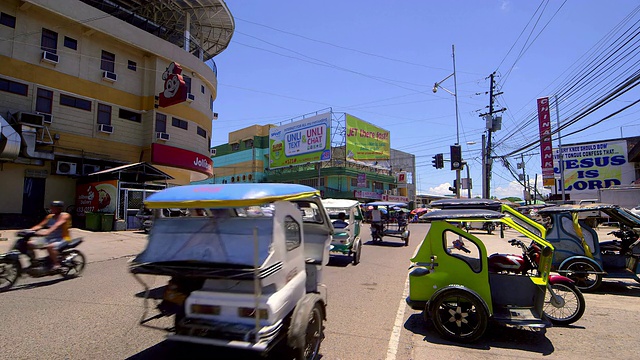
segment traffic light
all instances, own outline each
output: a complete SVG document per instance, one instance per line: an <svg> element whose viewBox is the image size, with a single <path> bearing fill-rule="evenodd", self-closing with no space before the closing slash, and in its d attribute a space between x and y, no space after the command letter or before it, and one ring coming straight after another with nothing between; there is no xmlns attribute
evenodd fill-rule
<svg viewBox="0 0 640 360"><path fill-rule="evenodd" d="M450 189L449 190L451 191L455 194L457 194L457 181L455 178L453 181L453 186L448 188Z"/></svg>
<svg viewBox="0 0 640 360"><path fill-rule="evenodd" d="M458 170L462 169L463 165L462 162L461 145L452 145L451 147L450 145L451 166L451 170Z"/></svg>
<svg viewBox="0 0 640 360"><path fill-rule="evenodd" d="M433 156L432 164L436 169L440 169L444 167L444 161L443 154L441 153Z"/></svg>

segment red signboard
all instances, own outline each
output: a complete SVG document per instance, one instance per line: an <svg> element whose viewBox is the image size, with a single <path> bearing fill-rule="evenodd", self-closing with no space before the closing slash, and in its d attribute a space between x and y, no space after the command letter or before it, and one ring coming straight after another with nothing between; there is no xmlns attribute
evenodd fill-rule
<svg viewBox="0 0 640 360"><path fill-rule="evenodd" d="M162 75L162 79L165 80L164 89L159 95L159 100L158 107L166 107L186 101L188 88L181 74L182 73L182 69L180 65L174 62L172 62L166 69Z"/></svg>
<svg viewBox="0 0 640 360"><path fill-rule="evenodd" d="M118 180L109 180L107 181L94 182L86 184L78 184L76 187L76 213L73 215L84 217L86 213L94 212L95 213L116 213L117 197Z"/></svg>
<svg viewBox="0 0 640 360"><path fill-rule="evenodd" d="M152 146L151 160L154 164L170 166L199 172L208 175L209 177L213 176L213 161L207 156L195 152L158 143L153 143Z"/></svg>
<svg viewBox="0 0 640 360"><path fill-rule="evenodd" d="M544 186L553 185L554 181L554 175L553 156L551 136L551 124L549 106L549 98L547 97L537 99L537 103L539 124L541 163Z"/></svg>

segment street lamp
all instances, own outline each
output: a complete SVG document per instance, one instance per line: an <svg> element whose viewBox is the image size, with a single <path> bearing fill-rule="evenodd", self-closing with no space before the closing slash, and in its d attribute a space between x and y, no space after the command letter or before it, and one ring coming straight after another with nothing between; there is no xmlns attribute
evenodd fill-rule
<svg viewBox="0 0 640 360"><path fill-rule="evenodd" d="M455 103L456 125L456 145L460 145L459 136L459 115L457 93L457 80L456 76L455 55L455 46L452 45L453 72L453 73L446 77L442 80L434 84L432 91L436 93L439 88L454 96ZM453 76L454 83L454 93L440 85L442 83ZM456 191L456 198L460 198L460 174L461 170L459 167L456 171L456 184L457 182Z"/></svg>

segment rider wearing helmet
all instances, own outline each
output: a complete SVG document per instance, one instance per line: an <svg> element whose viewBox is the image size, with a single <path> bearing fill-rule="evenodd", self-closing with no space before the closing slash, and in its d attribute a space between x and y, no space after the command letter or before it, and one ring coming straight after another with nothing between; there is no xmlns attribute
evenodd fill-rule
<svg viewBox="0 0 640 360"><path fill-rule="evenodd" d="M52 270L56 270L59 269L60 265L58 261L58 253L60 248L66 241L70 241L69 229L71 226L71 217L69 213L63 211L64 203L63 201L52 201L50 207L51 213L44 218L40 223L32 227L31 230L37 230L36 235L45 237L47 243L46 248L52 262ZM34 248L36 244L30 239L29 244L30 248Z"/></svg>

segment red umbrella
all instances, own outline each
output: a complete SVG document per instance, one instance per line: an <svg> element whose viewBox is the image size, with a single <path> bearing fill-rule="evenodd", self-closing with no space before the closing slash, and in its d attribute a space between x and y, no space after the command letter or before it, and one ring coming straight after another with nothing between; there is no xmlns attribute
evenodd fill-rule
<svg viewBox="0 0 640 360"><path fill-rule="evenodd" d="M412 215L421 214L425 212L427 212L430 210L427 208L417 208L411 211L411 213Z"/></svg>

